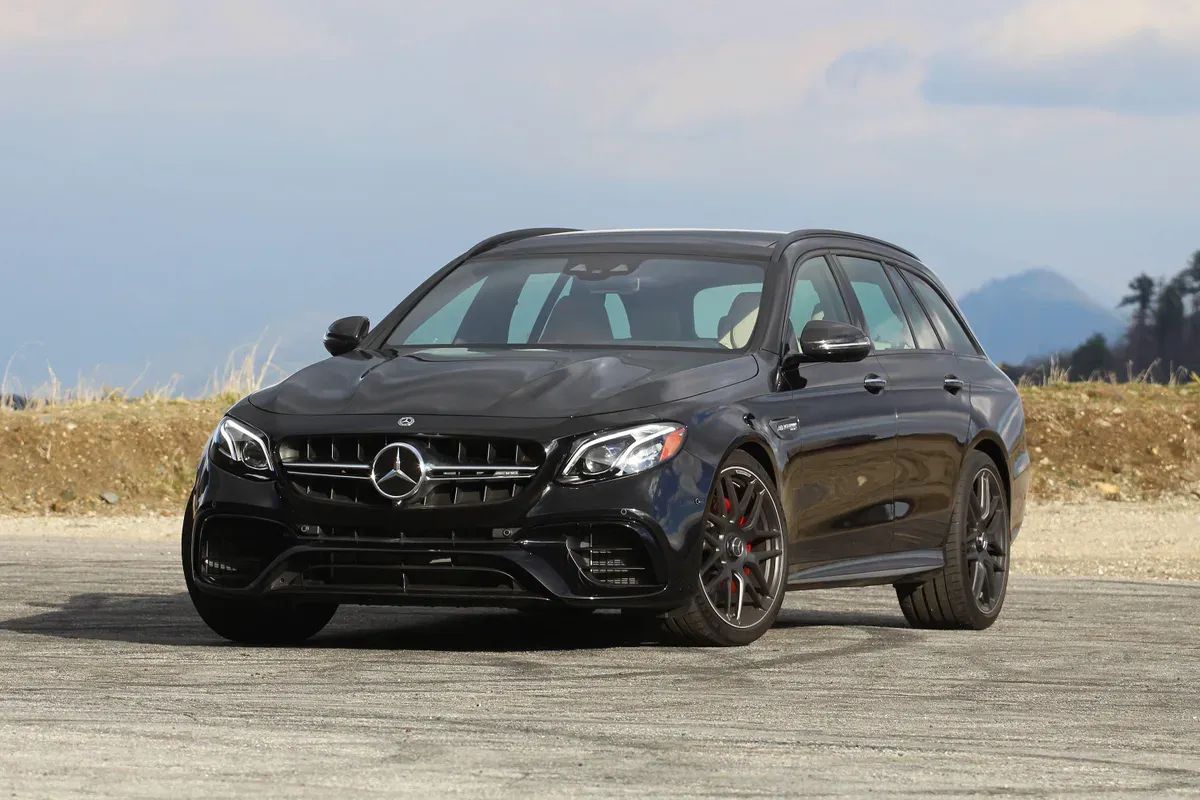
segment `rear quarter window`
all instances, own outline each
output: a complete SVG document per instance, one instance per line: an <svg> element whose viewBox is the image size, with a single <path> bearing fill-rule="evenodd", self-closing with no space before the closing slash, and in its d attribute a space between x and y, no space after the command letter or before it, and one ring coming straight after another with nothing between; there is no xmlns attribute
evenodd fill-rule
<svg viewBox="0 0 1200 800"><path fill-rule="evenodd" d="M933 323L946 347L956 353L967 355L978 355L978 351L956 314L937 290L924 278L907 270L903 270L904 277L908 279L910 284L931 316Z"/></svg>

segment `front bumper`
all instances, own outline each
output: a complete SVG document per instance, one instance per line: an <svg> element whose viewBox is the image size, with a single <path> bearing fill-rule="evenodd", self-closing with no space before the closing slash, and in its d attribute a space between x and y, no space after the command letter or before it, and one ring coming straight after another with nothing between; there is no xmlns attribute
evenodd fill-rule
<svg viewBox="0 0 1200 800"><path fill-rule="evenodd" d="M228 472L204 456L199 469L189 518L191 582L198 591L230 597L285 597L353 604L496 606L570 606L670 610L683 605L695 587L704 502L714 470L685 449L673 461L642 474L584 486L564 486L553 481L558 459L549 459L534 482L512 501L449 509L350 506L310 500L293 491L286 479L254 480Z"/></svg>

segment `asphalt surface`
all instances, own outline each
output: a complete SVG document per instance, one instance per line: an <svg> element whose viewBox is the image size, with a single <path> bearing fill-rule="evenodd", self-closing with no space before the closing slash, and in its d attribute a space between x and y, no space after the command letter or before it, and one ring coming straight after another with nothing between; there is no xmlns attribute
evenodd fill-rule
<svg viewBox="0 0 1200 800"><path fill-rule="evenodd" d="M5 534L0 518L0 797L389 796L710 796L933 795L1178 796L1200 794L1200 583L1130 582L1014 575L1003 619L987 633L908 630L889 588L792 594L776 628L751 648L696 650L640 642L614 615L571 621L535 620L512 612L346 609L305 649L253 649L224 644L202 626L183 591L173 542Z"/></svg>

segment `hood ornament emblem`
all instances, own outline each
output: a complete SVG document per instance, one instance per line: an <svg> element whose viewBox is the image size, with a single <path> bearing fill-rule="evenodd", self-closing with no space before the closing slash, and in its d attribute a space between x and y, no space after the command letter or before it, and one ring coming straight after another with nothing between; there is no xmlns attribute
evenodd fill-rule
<svg viewBox="0 0 1200 800"><path fill-rule="evenodd" d="M398 421L398 425L402 427L411 427L415 423L415 419L410 416L402 416Z"/></svg>
<svg viewBox="0 0 1200 800"><path fill-rule="evenodd" d="M371 464L370 479L377 491L384 497L400 503L418 494L426 482L428 466L420 451L412 445L404 442L397 442L386 446L376 455Z"/></svg>

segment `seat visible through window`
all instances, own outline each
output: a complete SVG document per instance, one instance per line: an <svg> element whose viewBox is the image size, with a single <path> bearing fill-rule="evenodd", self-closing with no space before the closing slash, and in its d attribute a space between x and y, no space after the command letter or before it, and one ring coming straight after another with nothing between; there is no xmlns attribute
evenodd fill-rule
<svg viewBox="0 0 1200 800"><path fill-rule="evenodd" d="M605 295L589 293L573 293L560 299L554 307L546 323L545 328L540 338L541 342L571 344L606 343L613 340L613 334L609 319L609 314L605 304Z"/></svg>
<svg viewBox="0 0 1200 800"><path fill-rule="evenodd" d="M718 339L722 345L734 349L745 346L754 330L761 299L761 292L742 292L735 297L728 313L718 321Z"/></svg>

